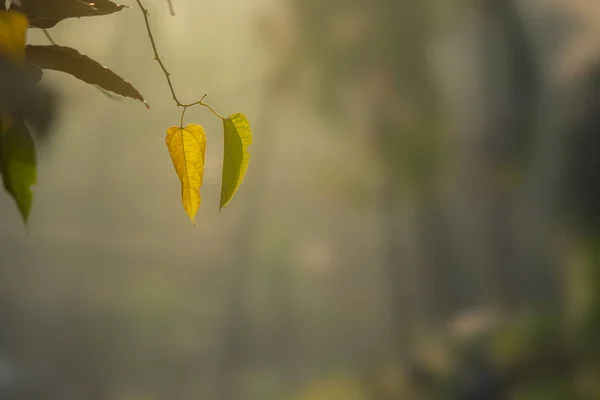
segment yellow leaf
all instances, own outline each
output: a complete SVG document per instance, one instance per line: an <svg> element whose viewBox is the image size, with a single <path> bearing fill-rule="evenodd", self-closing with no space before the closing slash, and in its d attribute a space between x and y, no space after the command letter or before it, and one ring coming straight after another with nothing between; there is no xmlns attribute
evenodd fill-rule
<svg viewBox="0 0 600 400"><path fill-rule="evenodd" d="M182 202L185 210L195 226L195 215L201 203L200 188L202 185L204 170L206 145L206 135L204 130L200 125L190 124L183 128L176 126L170 127L167 131L166 142L174 167L181 183L181 190Z"/></svg>
<svg viewBox="0 0 600 400"><path fill-rule="evenodd" d="M22 63L25 57L26 32L29 25L28 18L20 12L10 10L12 11L0 11L0 51L8 56L9 59L15 62Z"/></svg>
<svg viewBox="0 0 600 400"><path fill-rule="evenodd" d="M23 14L17 11L0 11L0 53L4 54L9 60L21 64L24 60L25 56L26 32L29 25L28 18ZM7 132L13 125L12 117L4 112L0 112L0 117L2 121L2 125L0 128L1 133Z"/></svg>
<svg viewBox="0 0 600 400"><path fill-rule="evenodd" d="M245 114L237 113L231 115L223 120L224 126L224 154L220 205L220 209L226 206L230 201L242 182L248 167L250 155L247 150L248 146L252 143L252 132Z"/></svg>

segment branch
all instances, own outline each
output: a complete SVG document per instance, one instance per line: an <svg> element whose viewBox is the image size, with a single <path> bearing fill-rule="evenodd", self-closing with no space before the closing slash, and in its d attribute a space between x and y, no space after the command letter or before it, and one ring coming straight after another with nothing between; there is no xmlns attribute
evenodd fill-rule
<svg viewBox="0 0 600 400"><path fill-rule="evenodd" d="M159 64L164 74L174 101L178 107L184 107L181 120L183 121L183 116L187 108L197 105L203 106L207 108L215 115L221 119L225 119L211 107L207 104L203 102L207 95L206 94L198 101L191 103L182 103L177 96L174 89L170 76L171 75L166 68L159 55L154 37L149 22L149 13L140 0L136 0L139 7L142 12L149 37L154 54L154 58ZM169 3L172 8L170 0Z"/></svg>
<svg viewBox="0 0 600 400"><path fill-rule="evenodd" d="M174 101L176 102L177 106L184 106L184 104L179 101L176 95L170 78L170 74L167 70L162 61L158 53L156 44L153 36L149 22L149 13L143 5L140 0L136 0L137 3L141 10L142 11L147 30L154 54L154 58L159 64L166 78Z"/></svg>
<svg viewBox="0 0 600 400"><path fill-rule="evenodd" d="M174 8L171 0L167 0L167 4L168 2L169 9L171 16L174 16L175 14Z"/></svg>

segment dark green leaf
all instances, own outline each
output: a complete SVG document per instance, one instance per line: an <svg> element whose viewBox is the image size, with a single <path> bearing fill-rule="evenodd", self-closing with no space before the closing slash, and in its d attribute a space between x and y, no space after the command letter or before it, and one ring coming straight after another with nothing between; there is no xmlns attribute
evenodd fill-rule
<svg viewBox="0 0 600 400"><path fill-rule="evenodd" d="M5 132L0 132L0 171L2 175L3 183L6 190L14 199L17 205L25 223L27 222L31 208L33 197L30 187L36 183L36 155L35 144L25 124L21 121L17 121Z"/></svg>
<svg viewBox="0 0 600 400"><path fill-rule="evenodd" d="M42 45L28 45L26 48L26 61L43 69L49 69L68 73L81 80L88 83L123 96L139 100L147 104L142 96L131 84L120 77L109 69L88 57L69 47L54 45L40 46Z"/></svg>
<svg viewBox="0 0 600 400"><path fill-rule="evenodd" d="M125 6L117 4L109 0L55 0L51 1L45 0L22 0L22 11L28 16L31 26L37 28L51 28L64 19L105 15L114 13L122 10Z"/></svg>
<svg viewBox="0 0 600 400"><path fill-rule="evenodd" d="M23 120L36 130L39 133L43 134L47 132L54 118L56 107L55 97L52 91L37 83L36 69L40 73L39 68L28 64L23 68L0 55L0 110L12 116L16 119Z"/></svg>
<svg viewBox="0 0 600 400"><path fill-rule="evenodd" d="M38 66L31 64L28 63L24 65L24 67L25 73L36 83L38 83L41 79L43 74L42 70Z"/></svg>

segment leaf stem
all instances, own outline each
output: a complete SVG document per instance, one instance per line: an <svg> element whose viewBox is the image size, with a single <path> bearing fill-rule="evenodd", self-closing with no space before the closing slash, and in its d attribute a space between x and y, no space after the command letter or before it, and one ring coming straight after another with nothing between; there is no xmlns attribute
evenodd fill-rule
<svg viewBox="0 0 600 400"><path fill-rule="evenodd" d="M43 29L43 32L48 40L52 45L57 45L57 44L53 39L49 32L48 33L47 29Z"/></svg>
<svg viewBox="0 0 600 400"><path fill-rule="evenodd" d="M207 96L207 94L204 94L200 100L196 102L189 105L189 106L198 105L203 106L209 109L214 115L223 120L226 119L222 116L211 107L211 106L204 102L204 100Z"/></svg>
<svg viewBox="0 0 600 400"><path fill-rule="evenodd" d="M180 128L183 128L183 121L185 113L188 107L186 106L184 106L183 109L181 116L180 124Z"/></svg>
<svg viewBox="0 0 600 400"><path fill-rule="evenodd" d="M207 96L205 93L199 101L188 103L182 103L177 96L172 83L169 73L159 55L154 37L149 22L149 13L140 0L136 0L139 7L142 12L154 55L154 59L158 62L165 76L174 101L178 107L183 107L183 110L181 118L181 127L183 124L183 118L187 108L197 105L203 106L209 109L214 115L223 120L224 118L209 105L203 102ZM168 2L172 15L174 15L172 4L170 0Z"/></svg>

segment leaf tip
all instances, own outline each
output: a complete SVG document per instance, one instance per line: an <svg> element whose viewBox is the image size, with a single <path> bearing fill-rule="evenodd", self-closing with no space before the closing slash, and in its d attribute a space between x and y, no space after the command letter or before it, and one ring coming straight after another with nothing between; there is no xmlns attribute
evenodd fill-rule
<svg viewBox="0 0 600 400"><path fill-rule="evenodd" d="M194 226L196 225L195 218L196 212L191 211L186 209L186 212L188 216L190 219L192 226Z"/></svg>
<svg viewBox="0 0 600 400"><path fill-rule="evenodd" d="M220 201L219 208L219 213L225 208L226 208L231 201L232 197L230 197L227 199L222 196Z"/></svg>

